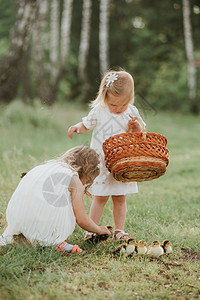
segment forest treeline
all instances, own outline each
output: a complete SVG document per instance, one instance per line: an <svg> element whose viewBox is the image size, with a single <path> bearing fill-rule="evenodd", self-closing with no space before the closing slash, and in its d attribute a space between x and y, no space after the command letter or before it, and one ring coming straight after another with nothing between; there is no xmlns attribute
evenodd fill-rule
<svg viewBox="0 0 200 300"><path fill-rule="evenodd" d="M44 104L51 105L57 101L66 101L82 103L86 103L95 98L102 75L109 68L124 68L133 75L135 82L135 100L138 106L146 106L150 108L189 111L195 114L199 113L200 85L200 40L199 36L200 22L200 5L199 0L171 0L165 1L147 0L10 0L0 0L0 46L0 102L8 103L18 97L29 103L33 102L38 97Z"/></svg>

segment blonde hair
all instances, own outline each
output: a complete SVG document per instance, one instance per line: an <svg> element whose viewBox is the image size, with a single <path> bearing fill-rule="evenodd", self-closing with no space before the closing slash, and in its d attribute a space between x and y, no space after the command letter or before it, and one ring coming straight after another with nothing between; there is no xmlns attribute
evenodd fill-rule
<svg viewBox="0 0 200 300"><path fill-rule="evenodd" d="M86 178L86 182L87 188L92 184L95 177L99 175L99 162L100 164L99 156L96 152L96 151L86 146L77 146L75 147L70 149L55 160L59 161L64 162L68 164L78 173L80 180L84 177Z"/></svg>
<svg viewBox="0 0 200 300"><path fill-rule="evenodd" d="M107 103L107 99L108 93L111 93L117 97L118 96L122 94L128 94L129 99L129 103L132 104L134 103L134 82L133 77L129 73L124 70L117 71L113 70L109 70L111 71L106 72L102 78L97 97L95 100L91 101L90 105L91 107L95 107L98 103L105 104ZM114 74L114 72L117 76L117 80L112 81L108 84L107 80L109 75Z"/></svg>

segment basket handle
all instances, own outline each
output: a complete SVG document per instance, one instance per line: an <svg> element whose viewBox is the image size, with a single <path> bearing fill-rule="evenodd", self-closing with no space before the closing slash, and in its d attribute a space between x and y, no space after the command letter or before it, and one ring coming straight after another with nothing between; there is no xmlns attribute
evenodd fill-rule
<svg viewBox="0 0 200 300"><path fill-rule="evenodd" d="M145 140L146 140L146 136L147 132L145 127L144 124L144 123L141 117L139 116L134 117L130 115L128 116L134 121L138 121L138 122L140 125L142 129L141 131L142 133L142 139Z"/></svg>

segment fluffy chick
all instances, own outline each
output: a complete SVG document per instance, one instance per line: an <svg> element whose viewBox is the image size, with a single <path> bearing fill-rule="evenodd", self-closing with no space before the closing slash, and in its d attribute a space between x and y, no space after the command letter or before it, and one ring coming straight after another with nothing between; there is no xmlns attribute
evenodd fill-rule
<svg viewBox="0 0 200 300"><path fill-rule="evenodd" d="M107 240L108 239L108 235L106 234L101 234L103 235L96 234L94 239L95 243L96 243ZM107 227L107 228L110 232L111 233L112 233L113 227L109 225L105 227Z"/></svg>
<svg viewBox="0 0 200 300"><path fill-rule="evenodd" d="M145 240L139 240L135 247L135 251L138 256L144 256L146 254L147 250L147 244Z"/></svg>
<svg viewBox="0 0 200 300"><path fill-rule="evenodd" d="M171 244L169 240L163 240L162 244L161 245L162 249L163 248L165 254L169 254L172 253L172 248Z"/></svg>
<svg viewBox="0 0 200 300"><path fill-rule="evenodd" d="M104 241L108 239L108 235L106 234L98 235L100 234L92 233L90 234L89 232L88 235L84 238L84 242L88 242L93 244L94 245L102 241ZM111 233L112 233L112 229L113 230L112 226L108 226L110 225L106 226Z"/></svg>
<svg viewBox="0 0 200 300"><path fill-rule="evenodd" d="M129 256L134 253L136 241L134 238L128 238L126 243L120 244L113 252L114 254L118 254L122 255Z"/></svg>
<svg viewBox="0 0 200 300"><path fill-rule="evenodd" d="M152 258L157 258L165 253L164 252L164 251L160 244L161 243L157 240L154 240L150 246L148 247L147 251L147 255L151 257Z"/></svg>

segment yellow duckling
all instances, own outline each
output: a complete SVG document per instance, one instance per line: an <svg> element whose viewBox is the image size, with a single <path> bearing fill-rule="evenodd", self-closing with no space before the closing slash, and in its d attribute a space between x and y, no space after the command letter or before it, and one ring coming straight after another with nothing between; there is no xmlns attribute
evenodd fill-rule
<svg viewBox="0 0 200 300"><path fill-rule="evenodd" d="M171 244L169 240L163 240L162 244L161 245L162 249L163 248L165 254L169 254L172 253L172 248Z"/></svg>
<svg viewBox="0 0 200 300"><path fill-rule="evenodd" d="M164 251L162 247L161 246L160 242L158 240L154 240L150 246L148 247L147 251L147 255L152 258L157 258L165 253L164 252Z"/></svg>
<svg viewBox="0 0 200 300"><path fill-rule="evenodd" d="M145 240L139 240L135 247L135 251L138 256L144 256L146 254L147 250L147 244Z"/></svg>
<svg viewBox="0 0 200 300"><path fill-rule="evenodd" d="M135 249L136 241L134 238L128 238L126 243L120 244L113 252L114 254L118 254L122 255L129 256L134 253Z"/></svg>

